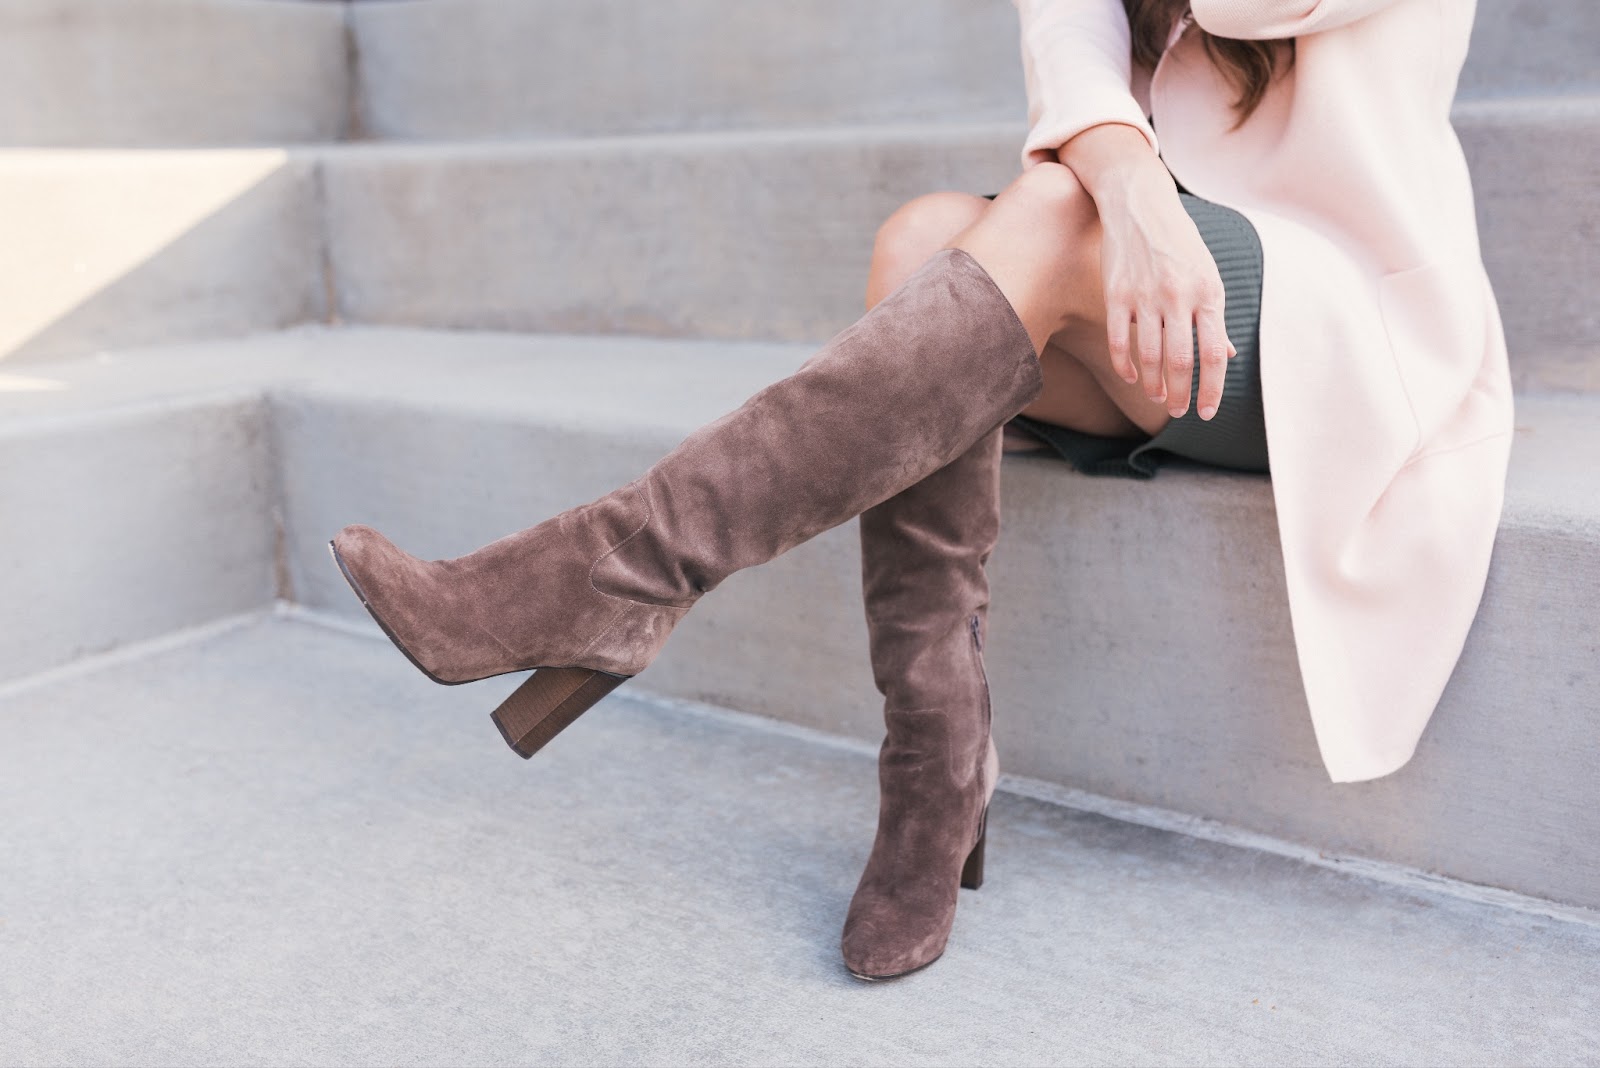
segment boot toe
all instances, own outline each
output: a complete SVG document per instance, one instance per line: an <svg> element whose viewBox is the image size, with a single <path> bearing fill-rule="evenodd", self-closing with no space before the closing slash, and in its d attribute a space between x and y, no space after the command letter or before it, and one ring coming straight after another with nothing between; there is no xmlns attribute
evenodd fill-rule
<svg viewBox="0 0 1600 1068"><path fill-rule="evenodd" d="M352 525L342 529L330 543L337 563L356 594L387 630L391 624L379 616L381 602L388 599L387 594L408 585L409 574L415 561L375 529L362 525Z"/></svg>
<svg viewBox="0 0 1600 1068"><path fill-rule="evenodd" d="M938 933L922 934L904 928L904 924L888 924L866 920L848 924L841 942L842 957L848 970L858 978L873 980L892 979L926 967L942 956L947 938Z"/></svg>
<svg viewBox="0 0 1600 1068"><path fill-rule="evenodd" d="M369 526L357 524L344 527L336 534L331 543L335 551L347 568L363 568L371 557L384 554L386 550L397 551L391 542L377 530Z"/></svg>
<svg viewBox="0 0 1600 1068"><path fill-rule="evenodd" d="M437 598L424 572L426 564L397 547L377 530L362 524L344 527L330 542L335 560L365 608L399 650L431 680L448 684L459 680L449 664L441 660L426 637L429 629L420 623L428 614L428 608Z"/></svg>

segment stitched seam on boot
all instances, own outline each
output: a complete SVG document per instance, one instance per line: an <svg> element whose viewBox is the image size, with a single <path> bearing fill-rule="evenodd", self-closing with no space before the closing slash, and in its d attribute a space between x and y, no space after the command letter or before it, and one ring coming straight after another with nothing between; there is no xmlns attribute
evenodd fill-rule
<svg viewBox="0 0 1600 1068"><path fill-rule="evenodd" d="M693 604L681 604L641 600L608 593L599 589L595 582L595 572L601 563L622 549L626 544L643 531L654 514L653 503L647 490L639 485L643 478L632 481L629 485L638 487L638 491L645 504L645 515L637 527L594 561L589 571L588 576L591 588L600 596L630 604L656 608L686 609Z"/></svg>
<svg viewBox="0 0 1600 1068"><path fill-rule="evenodd" d="M473 626L480 633L501 647L507 655L515 659L519 658L518 651L501 639L494 633L481 624L474 621Z"/></svg>
<svg viewBox="0 0 1600 1068"><path fill-rule="evenodd" d="M578 661L592 648L611 632L623 619L628 610L628 605L635 605L654 608L667 606L657 606L642 602L629 602L618 609L608 622L583 649L574 655L574 660ZM687 609L671 609L669 606L669 610L681 613Z"/></svg>
<svg viewBox="0 0 1600 1068"><path fill-rule="evenodd" d="M648 495L641 489L636 490L644 500L645 508L644 516L634 530L610 547L592 562L587 576L592 589L600 596L620 600L629 600L600 590L595 582L595 572L599 565L625 545L645 528L653 514L653 507ZM637 487L639 480L637 479L628 485Z"/></svg>
<svg viewBox="0 0 1600 1068"><path fill-rule="evenodd" d="M618 608L607 624L598 631L595 635L574 657L575 661L579 660L606 635L615 627L627 610L626 606Z"/></svg>

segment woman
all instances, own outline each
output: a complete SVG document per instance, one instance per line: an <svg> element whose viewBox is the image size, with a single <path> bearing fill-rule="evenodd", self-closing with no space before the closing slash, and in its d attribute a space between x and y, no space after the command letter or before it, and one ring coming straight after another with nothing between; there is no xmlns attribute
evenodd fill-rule
<svg viewBox="0 0 1600 1068"><path fill-rule="evenodd" d="M1469 178L1447 116L1473 19L1471 0L1192 0L1018 0L1031 115L1020 177L992 198L940 193L902 206L878 233L866 313L790 375L692 434L634 483L453 560L418 561L363 525L345 528L331 545L346 578L392 639L429 676L446 684L538 668L493 716L512 748L528 757L607 692L648 665L685 611L724 579L859 514L873 669L886 703L878 835L846 919L842 950L850 972L869 980L902 975L938 958L952 926L958 887L980 882L986 813L997 775L981 656L988 598L983 568L998 532L997 472L1004 425L1015 419L1086 469L1148 474L1161 454L1263 471L1268 450L1300 667L1322 756L1335 782L1377 778L1405 763L1451 672L1481 594L1502 497L1512 420L1504 338L1477 244ZM1120 546L1161 566L1174 547Z"/></svg>

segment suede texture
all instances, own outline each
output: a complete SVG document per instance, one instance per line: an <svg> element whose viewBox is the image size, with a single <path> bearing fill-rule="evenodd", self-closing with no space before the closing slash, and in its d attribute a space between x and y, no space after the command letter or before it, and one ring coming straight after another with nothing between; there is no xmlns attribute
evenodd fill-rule
<svg viewBox="0 0 1600 1068"><path fill-rule="evenodd" d="M333 545L374 616L423 670L439 681L458 682L537 667L583 667L632 676L649 665L684 612L734 571L765 562L828 528L841 524L942 468L1031 402L1043 384L1038 361L1022 322L988 273L963 249L941 249L859 320L835 336L793 374L762 389L738 408L693 432L641 477L611 493L453 560L426 561L410 556L368 526L346 527Z"/></svg>
<svg viewBox="0 0 1600 1068"><path fill-rule="evenodd" d="M978 838L997 770L990 738L991 703L981 655L990 595L985 567L1000 532L999 474L1003 434L997 427L944 468L860 516L864 597L874 678L885 699L886 734L879 758L880 806L877 836L847 914L840 947L847 967L860 977L887 978L923 967L942 955L954 922L962 867Z"/></svg>
<svg viewBox="0 0 1600 1068"><path fill-rule="evenodd" d="M405 553L374 529L361 525L344 528L333 543L375 617L420 667L439 682L465 682L533 667L584 667L632 676L659 650L687 608L646 604L596 590L591 580L592 566L637 532L650 514L643 489L635 482L594 501L562 513L531 528L501 538L466 555L448 560L424 561Z"/></svg>

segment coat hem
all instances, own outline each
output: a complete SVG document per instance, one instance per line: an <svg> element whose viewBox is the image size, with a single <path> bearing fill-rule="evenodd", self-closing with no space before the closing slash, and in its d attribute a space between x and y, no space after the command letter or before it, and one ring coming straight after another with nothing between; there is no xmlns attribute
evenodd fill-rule
<svg viewBox="0 0 1600 1068"><path fill-rule="evenodd" d="M1332 783L1341 784L1371 781L1390 775L1402 769L1413 758L1418 742L1414 742L1402 749L1381 755L1353 755L1335 759L1323 754L1323 763Z"/></svg>

